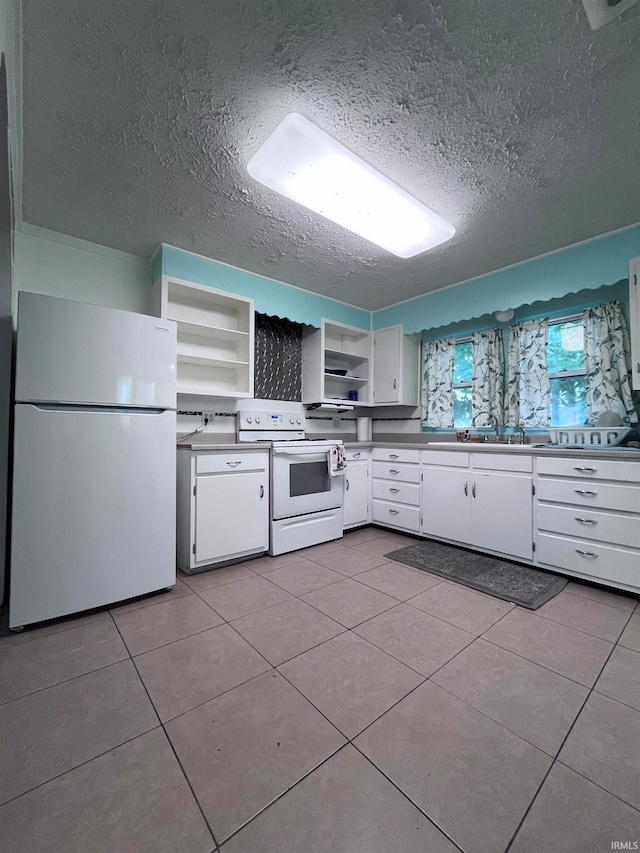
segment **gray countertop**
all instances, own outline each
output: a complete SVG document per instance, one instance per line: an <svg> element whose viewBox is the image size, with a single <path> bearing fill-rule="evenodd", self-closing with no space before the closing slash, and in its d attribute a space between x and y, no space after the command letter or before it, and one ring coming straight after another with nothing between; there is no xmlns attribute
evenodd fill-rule
<svg viewBox="0 0 640 853"><path fill-rule="evenodd" d="M345 440L344 445L348 448L358 447L367 449L379 447L398 447L429 451L475 452L501 454L510 452L543 456L563 456L571 458L596 458L635 461L640 460L640 450L630 449L573 449L537 447L533 444L521 445L511 445L487 443L463 442L449 443L433 441L429 442L391 441L368 441L362 442ZM236 442L234 434L225 435L201 434L181 442L179 438L177 447L194 451L203 450L266 450L265 442Z"/></svg>

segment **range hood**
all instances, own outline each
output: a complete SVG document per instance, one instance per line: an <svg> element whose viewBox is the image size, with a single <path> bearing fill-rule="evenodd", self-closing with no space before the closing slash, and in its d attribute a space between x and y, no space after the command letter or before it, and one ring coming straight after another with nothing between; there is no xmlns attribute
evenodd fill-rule
<svg viewBox="0 0 640 853"><path fill-rule="evenodd" d="M312 403L307 405L306 408L307 412L316 411L324 411L334 413L344 413L353 411L355 407L346 402L344 403Z"/></svg>

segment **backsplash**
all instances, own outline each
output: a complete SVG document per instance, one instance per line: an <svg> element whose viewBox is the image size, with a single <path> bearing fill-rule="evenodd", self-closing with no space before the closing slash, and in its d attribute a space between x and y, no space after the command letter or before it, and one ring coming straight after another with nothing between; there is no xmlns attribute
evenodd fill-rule
<svg viewBox="0 0 640 853"><path fill-rule="evenodd" d="M303 325L289 320L270 316L255 312L255 377L254 398L261 399L302 402L302 335Z"/></svg>

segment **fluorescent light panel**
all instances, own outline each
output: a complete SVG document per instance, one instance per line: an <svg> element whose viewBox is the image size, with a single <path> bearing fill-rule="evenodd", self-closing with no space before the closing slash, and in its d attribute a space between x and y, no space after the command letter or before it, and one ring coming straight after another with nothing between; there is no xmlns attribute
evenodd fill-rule
<svg viewBox="0 0 640 853"><path fill-rule="evenodd" d="M288 114L247 165L248 173L259 182L398 256L408 258L426 251L450 239L456 231L453 226L336 141L300 114Z"/></svg>

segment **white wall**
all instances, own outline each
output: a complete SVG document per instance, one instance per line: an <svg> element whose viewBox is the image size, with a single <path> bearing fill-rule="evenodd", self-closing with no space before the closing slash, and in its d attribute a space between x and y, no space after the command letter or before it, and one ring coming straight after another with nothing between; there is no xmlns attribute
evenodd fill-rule
<svg viewBox="0 0 640 853"><path fill-rule="evenodd" d="M34 226L24 224L15 234L15 255L13 285L13 312L15 318L18 289L142 313L150 313L150 261L146 259Z"/></svg>

